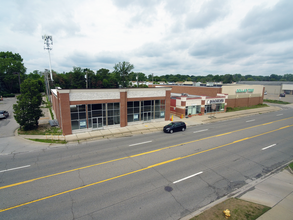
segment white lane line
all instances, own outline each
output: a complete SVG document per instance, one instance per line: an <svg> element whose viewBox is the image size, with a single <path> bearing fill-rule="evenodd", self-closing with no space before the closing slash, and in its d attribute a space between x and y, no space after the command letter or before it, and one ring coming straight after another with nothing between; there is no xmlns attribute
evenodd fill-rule
<svg viewBox="0 0 293 220"><path fill-rule="evenodd" d="M147 142L143 142L130 145L128 146L134 146L143 144L153 142L151 141L145 141Z"/></svg>
<svg viewBox="0 0 293 220"><path fill-rule="evenodd" d="M276 144L274 144L267 147L261 149L264 150L270 148L274 146L276 146Z"/></svg>
<svg viewBox="0 0 293 220"><path fill-rule="evenodd" d="M254 119L246 121L247 122L252 122L256 120Z"/></svg>
<svg viewBox="0 0 293 220"><path fill-rule="evenodd" d="M195 174L189 176L181 179L173 182L173 184L175 184L184 180L191 178L200 174L204 172L201 172L203 171L199 172Z"/></svg>
<svg viewBox="0 0 293 220"><path fill-rule="evenodd" d="M280 116L284 114L278 114L275 116Z"/></svg>
<svg viewBox="0 0 293 220"><path fill-rule="evenodd" d="M5 170L1 170L0 173L3 172L11 171L14 170L26 168L32 166L30 165L25 165L27 166L23 166L9 169Z"/></svg>
<svg viewBox="0 0 293 220"><path fill-rule="evenodd" d="M192 133L197 133L201 132L208 131L208 129L204 129L204 130L195 131Z"/></svg>

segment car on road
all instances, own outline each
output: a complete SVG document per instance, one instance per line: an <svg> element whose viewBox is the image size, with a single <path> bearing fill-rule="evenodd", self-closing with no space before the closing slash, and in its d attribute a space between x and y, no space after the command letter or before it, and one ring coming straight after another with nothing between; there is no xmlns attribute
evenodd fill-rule
<svg viewBox="0 0 293 220"><path fill-rule="evenodd" d="M280 96L281 97L285 97L286 94L285 93L281 93Z"/></svg>
<svg viewBox="0 0 293 220"><path fill-rule="evenodd" d="M4 110L0 110L0 119L9 117L9 113L8 112Z"/></svg>
<svg viewBox="0 0 293 220"><path fill-rule="evenodd" d="M184 131L186 130L186 126L185 122L178 121L180 122L172 122L165 126L164 125L163 131L166 133L170 133L172 134L173 132L180 131Z"/></svg>

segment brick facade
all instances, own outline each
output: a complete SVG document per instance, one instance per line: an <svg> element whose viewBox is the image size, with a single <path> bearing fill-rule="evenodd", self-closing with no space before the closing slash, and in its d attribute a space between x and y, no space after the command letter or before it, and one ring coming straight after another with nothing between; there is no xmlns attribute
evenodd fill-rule
<svg viewBox="0 0 293 220"><path fill-rule="evenodd" d="M98 96L99 92L104 93L108 90L80 90L82 92L78 93L79 90L59 90L59 89L52 91L52 99L53 111L54 111L60 127L63 131L63 135L67 135L72 134L71 119L70 105L86 105L86 121L88 121L88 113L87 104L113 103L120 103L120 127L124 127L127 126L127 102L130 101L160 100L164 100L165 104L165 120L170 120L170 100L171 88L148 89L148 90L137 88L135 91L142 93L145 97L135 97L135 93L132 92L135 90L128 89L113 89L108 91L113 93L117 98L117 91L120 95L120 99L112 99L90 100L82 100L83 93L87 99L91 91L93 95ZM150 93L157 95L157 96L146 97L145 92L146 93L150 91L154 91ZM75 92L73 96L75 100L69 100L71 92ZM128 97L128 91L132 90L130 97ZM158 96L161 94L165 94L165 96ZM77 101L76 99L81 99ZM108 95L109 97L112 95Z"/></svg>

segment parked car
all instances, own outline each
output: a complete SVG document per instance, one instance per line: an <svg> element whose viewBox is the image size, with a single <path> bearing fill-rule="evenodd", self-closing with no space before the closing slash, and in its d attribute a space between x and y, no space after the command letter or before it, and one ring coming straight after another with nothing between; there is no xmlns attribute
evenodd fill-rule
<svg viewBox="0 0 293 220"><path fill-rule="evenodd" d="M172 134L173 132L180 131L184 131L186 130L186 126L185 122L180 122L180 121L178 122L172 122L165 126L164 125L163 131L166 133L170 133Z"/></svg>
<svg viewBox="0 0 293 220"><path fill-rule="evenodd" d="M285 93L281 93L280 96L281 97L285 97L286 94Z"/></svg>
<svg viewBox="0 0 293 220"><path fill-rule="evenodd" d="M1 118L5 118L9 117L9 113L8 112L4 110L0 110L0 118L3 119Z"/></svg>
<svg viewBox="0 0 293 220"><path fill-rule="evenodd" d="M265 90L264 95L267 95L267 92Z"/></svg>

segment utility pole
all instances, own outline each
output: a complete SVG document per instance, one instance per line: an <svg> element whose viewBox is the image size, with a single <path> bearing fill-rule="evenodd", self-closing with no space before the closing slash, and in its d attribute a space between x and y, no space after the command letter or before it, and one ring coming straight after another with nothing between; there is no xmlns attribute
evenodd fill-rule
<svg viewBox="0 0 293 220"><path fill-rule="evenodd" d="M43 35L42 38L44 41L45 46L44 47L45 50L48 50L49 58L50 74L51 81L53 81L52 72L51 65L50 50L52 50L53 40L52 41L52 36Z"/></svg>
<svg viewBox="0 0 293 220"><path fill-rule="evenodd" d="M50 94L50 87L48 77L48 72L49 72L46 68L44 74L44 79L46 88L47 98L48 96L48 101L50 101L51 103Z"/></svg>
<svg viewBox="0 0 293 220"><path fill-rule="evenodd" d="M138 76L139 73L137 73L137 89L139 87Z"/></svg>

